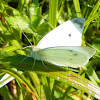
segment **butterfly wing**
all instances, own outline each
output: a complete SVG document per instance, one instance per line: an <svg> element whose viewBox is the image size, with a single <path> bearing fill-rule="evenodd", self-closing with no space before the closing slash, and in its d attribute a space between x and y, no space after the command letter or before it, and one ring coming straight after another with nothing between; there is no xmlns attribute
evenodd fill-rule
<svg viewBox="0 0 100 100"><path fill-rule="evenodd" d="M71 20L69 20L67 21L57 27L50 32L41 39L40 41L37 45L37 47L39 47L41 49L52 47L59 46L81 46L82 42L82 38L80 37L82 37L82 33L84 25L84 18L75 18Z"/></svg>
<svg viewBox="0 0 100 100"><path fill-rule="evenodd" d="M86 49L79 47L74 48L72 47L51 47L53 48L42 49L37 52L39 59L44 60L42 61L46 61L53 64L60 66L69 66L75 68L81 67L87 64L90 58L88 57L90 57L94 54L94 50L90 49L92 50L90 54L88 56L87 54L85 50L86 50ZM78 50L82 49L81 52Z"/></svg>
<svg viewBox="0 0 100 100"><path fill-rule="evenodd" d="M92 48L88 47L77 47L73 49L77 49L77 51L79 51L83 53L87 56L88 56L88 60L89 59L95 54L96 50Z"/></svg>
<svg viewBox="0 0 100 100"><path fill-rule="evenodd" d="M89 59L94 55L96 51L92 48L88 47L84 47L80 46L76 47L72 46L73 47L70 46L68 47L59 47L65 49L79 52L83 53L87 56L88 56Z"/></svg>

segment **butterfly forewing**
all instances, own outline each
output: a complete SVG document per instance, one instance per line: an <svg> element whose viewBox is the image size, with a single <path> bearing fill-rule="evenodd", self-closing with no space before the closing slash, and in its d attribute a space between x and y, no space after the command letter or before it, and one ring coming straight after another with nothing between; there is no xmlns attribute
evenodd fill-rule
<svg viewBox="0 0 100 100"><path fill-rule="evenodd" d="M79 33L83 30L84 22L84 18L76 18L72 20L69 20L60 25L54 29L42 38L37 45L40 49L42 49L51 47L60 46L81 46L82 42L82 33ZM81 19L81 23L80 21Z"/></svg>

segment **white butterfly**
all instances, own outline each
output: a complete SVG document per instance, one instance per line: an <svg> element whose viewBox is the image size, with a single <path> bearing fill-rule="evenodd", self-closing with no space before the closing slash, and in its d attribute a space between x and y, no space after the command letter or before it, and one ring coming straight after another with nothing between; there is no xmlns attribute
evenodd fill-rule
<svg viewBox="0 0 100 100"><path fill-rule="evenodd" d="M50 32L41 39L39 43L35 46L28 46L30 50L30 57L32 57L36 60L46 61L53 64L60 66L64 66L65 67L69 66L75 68L81 67L87 64L89 60L93 55L95 52L95 50L89 47L83 47L81 46L82 42L82 33L84 25L84 20L86 19L82 18L75 18L71 20L69 20L67 21L57 27Z"/></svg>

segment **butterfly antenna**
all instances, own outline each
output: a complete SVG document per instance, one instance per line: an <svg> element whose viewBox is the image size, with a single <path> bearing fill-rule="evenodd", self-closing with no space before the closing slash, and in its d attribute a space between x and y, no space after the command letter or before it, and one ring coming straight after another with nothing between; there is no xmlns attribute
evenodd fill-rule
<svg viewBox="0 0 100 100"><path fill-rule="evenodd" d="M28 41L32 47L32 44L28 38L24 33L23 31L22 33Z"/></svg>
<svg viewBox="0 0 100 100"><path fill-rule="evenodd" d="M25 32L22 32L22 31L18 25L17 23L18 28L21 30L22 34L23 34L30 44L32 47L32 44L28 38L24 33Z"/></svg>

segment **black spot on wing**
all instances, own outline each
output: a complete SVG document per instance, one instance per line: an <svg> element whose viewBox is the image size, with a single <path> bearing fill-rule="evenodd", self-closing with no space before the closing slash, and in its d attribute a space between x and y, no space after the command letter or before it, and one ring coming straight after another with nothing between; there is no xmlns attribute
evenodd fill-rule
<svg viewBox="0 0 100 100"><path fill-rule="evenodd" d="M81 29L83 27L83 23L79 23Z"/></svg>
<svg viewBox="0 0 100 100"><path fill-rule="evenodd" d="M73 53L73 50L69 50L69 51Z"/></svg>
<svg viewBox="0 0 100 100"><path fill-rule="evenodd" d="M72 34L70 33L68 35L70 38Z"/></svg>
<svg viewBox="0 0 100 100"><path fill-rule="evenodd" d="M78 56L78 53L75 53L72 55L77 56Z"/></svg>
<svg viewBox="0 0 100 100"><path fill-rule="evenodd" d="M75 56L78 56L79 54L72 50L69 51Z"/></svg>

